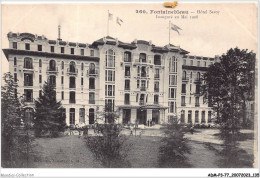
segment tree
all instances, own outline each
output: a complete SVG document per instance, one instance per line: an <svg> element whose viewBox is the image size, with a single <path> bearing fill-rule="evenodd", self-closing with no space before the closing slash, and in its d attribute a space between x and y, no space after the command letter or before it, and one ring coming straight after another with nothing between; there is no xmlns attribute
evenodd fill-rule
<svg viewBox="0 0 260 178"><path fill-rule="evenodd" d="M65 115L63 115L63 109L64 109L61 104L61 102L57 102L56 97L56 95L55 86L49 83L50 82L45 82L42 93L38 99L39 100L35 100L35 118L34 122L35 134L37 136L41 136L49 132L50 136L54 137L58 136L58 132L64 131L65 125L66 127L65 120Z"/></svg>
<svg viewBox="0 0 260 178"><path fill-rule="evenodd" d="M185 154L190 153L190 148L187 144L187 139L183 137L185 132L182 125L177 122L179 122L176 117L172 122L167 125L165 130L164 131L164 135L165 135L161 140L161 145L159 149L159 155L160 153L159 159L159 163L160 167L188 167L190 166L185 155Z"/></svg>
<svg viewBox="0 0 260 178"><path fill-rule="evenodd" d="M255 62L255 53L251 52L247 52L247 50L242 50L235 48L227 51L227 54L223 54L220 58L220 62L218 62L210 66L204 76L205 85L204 83L203 88L203 95L208 98L208 102L212 103L213 110L215 110L217 114L217 123L219 123L223 132L232 133L238 132L241 125L246 126L246 101L252 98L252 88L254 88Z"/></svg>
<svg viewBox="0 0 260 178"><path fill-rule="evenodd" d="M1 95L1 121L2 119L1 128L1 145L2 167L20 167L22 160L28 153L26 147L21 141L22 140L19 131L22 127L21 122L23 115L23 110L22 97L18 98L17 94L17 88L18 86L10 72L4 74L3 78L5 85L1 89L2 94Z"/></svg>
<svg viewBox="0 0 260 178"><path fill-rule="evenodd" d="M122 130L122 126L120 124L116 124L116 120L117 120L119 116L118 116L117 112L114 112L111 106L112 105L106 104L104 109L102 112L98 113L98 117L96 121L95 120L94 129L95 135L93 136L88 136L86 139L86 144L87 146L93 154L96 160L100 161L103 166L108 168L115 167L130 167L130 163L126 160L127 154L130 148L130 146L126 144L126 137L120 134ZM99 120L105 121L105 124L99 124Z"/></svg>

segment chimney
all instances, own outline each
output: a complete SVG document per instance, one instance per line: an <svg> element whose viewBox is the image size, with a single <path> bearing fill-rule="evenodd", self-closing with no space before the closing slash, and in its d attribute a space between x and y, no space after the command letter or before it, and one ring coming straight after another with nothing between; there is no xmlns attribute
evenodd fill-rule
<svg viewBox="0 0 260 178"><path fill-rule="evenodd" d="M56 40L61 41L62 41L60 31L61 27L62 26L58 25L58 39Z"/></svg>

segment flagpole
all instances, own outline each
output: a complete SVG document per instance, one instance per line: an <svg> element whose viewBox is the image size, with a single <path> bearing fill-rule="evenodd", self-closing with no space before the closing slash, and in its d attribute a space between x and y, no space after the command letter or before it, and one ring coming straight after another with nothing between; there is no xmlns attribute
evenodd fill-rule
<svg viewBox="0 0 260 178"><path fill-rule="evenodd" d="M169 22L169 46L170 44L170 20Z"/></svg>
<svg viewBox="0 0 260 178"><path fill-rule="evenodd" d="M109 9L108 11L108 15L107 28L107 36L109 36Z"/></svg>

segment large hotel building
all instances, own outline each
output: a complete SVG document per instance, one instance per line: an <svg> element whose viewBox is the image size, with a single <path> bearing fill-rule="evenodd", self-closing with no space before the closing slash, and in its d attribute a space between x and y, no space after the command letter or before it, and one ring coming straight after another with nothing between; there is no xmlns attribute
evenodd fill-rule
<svg viewBox="0 0 260 178"><path fill-rule="evenodd" d="M66 117L66 122L68 125L82 123L89 124L93 124L99 111L102 111L106 103L110 104L113 110L119 113L119 123L132 123L147 124L147 121L152 121L157 124L166 123L177 116L182 123L200 123L208 124L212 121L213 113L209 104L199 93L203 75L209 65L213 64L217 59L217 57L213 58L197 56L189 56L187 51L179 47L170 44L162 47L154 45L151 41L135 40L129 43L123 42L109 36L97 40L90 44L64 41L59 38L56 40L49 40L44 35L40 36L28 33L15 33L9 32L7 36L9 41L9 49L2 49L9 63L9 69L14 78L18 83L18 93L25 96L26 109L25 113L26 117L32 117L34 102L41 94L42 88L45 81L50 82L56 86L56 99L62 103Z"/></svg>

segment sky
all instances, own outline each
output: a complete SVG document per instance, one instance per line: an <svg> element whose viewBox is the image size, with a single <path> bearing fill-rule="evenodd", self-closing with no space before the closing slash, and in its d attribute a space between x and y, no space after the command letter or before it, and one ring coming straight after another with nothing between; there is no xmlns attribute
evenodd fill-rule
<svg viewBox="0 0 260 178"><path fill-rule="evenodd" d="M151 41L154 45L163 46L169 44L169 19L161 18L156 18L156 15L163 16L176 16L181 14L166 15L160 14L150 14L151 10L157 11L162 10L174 10L177 12L189 11L188 19L170 19L171 22L181 28L179 36L176 31L171 31L170 39L171 43L180 47L190 52L190 55L212 57L226 53L228 49L236 47L252 50L257 53L258 36L257 31L257 3L225 3L179 3L177 7L173 8L164 8L162 3L124 4L31 4L24 5L6 4L2 5L2 48L8 48L7 32L21 33L26 32L39 35L43 35L49 39L56 40L58 36L58 25L61 25L61 38L65 41L87 43L91 44L95 40L99 39L107 35L108 9L113 15L113 20L109 21L109 35L118 39L124 42L133 42L135 39ZM2 73L8 71L7 61L1 50ZM196 16L198 10L207 10L207 14L198 14L198 18L190 19L190 16ZM124 21L120 27L116 22L116 16ZM137 10L145 10L148 14L136 13ZM218 12L218 14L210 14L210 11Z"/></svg>

